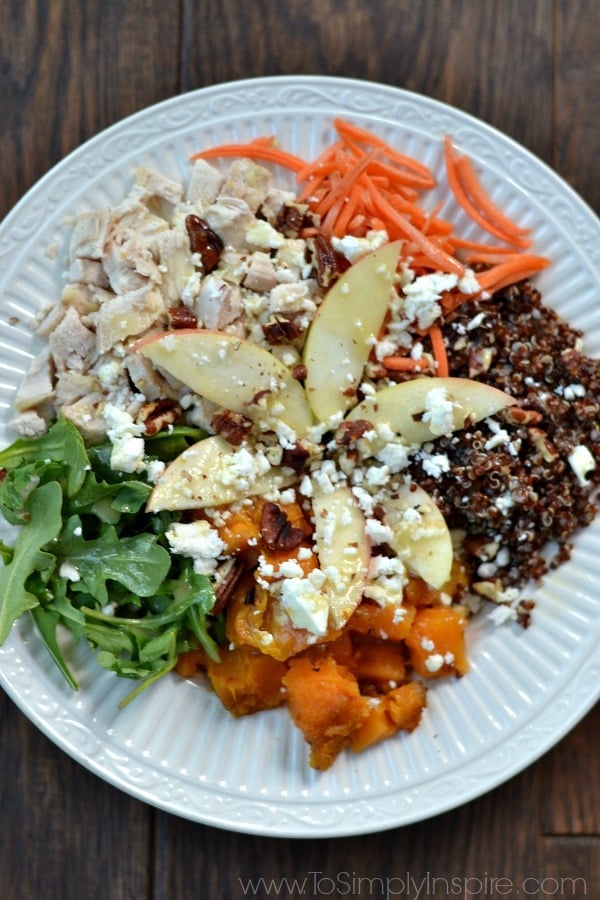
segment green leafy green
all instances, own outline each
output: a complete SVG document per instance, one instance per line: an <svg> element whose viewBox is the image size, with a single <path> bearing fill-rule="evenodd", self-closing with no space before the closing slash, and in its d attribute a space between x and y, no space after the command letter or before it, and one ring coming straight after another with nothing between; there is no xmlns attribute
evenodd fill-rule
<svg viewBox="0 0 600 900"><path fill-rule="evenodd" d="M174 519L173 513L148 514L145 509L152 488L145 480L110 468L110 444L87 448L75 426L60 418L42 437L18 440L0 454L0 468L4 469L0 489L0 510L8 522L20 528L13 546L0 545L0 644L6 639L14 623L28 610L53 660L69 684L78 687L65 659L56 633L59 627L67 628L75 640L85 639L95 651L99 665L124 678L136 679L140 682L124 703L175 667L180 652L199 646L218 661L218 641L223 639L221 622L210 615L215 595L210 579L194 572L191 560L169 553L166 532ZM179 452L202 435L197 429L178 428L161 440L148 441L148 451L158 458Z"/></svg>

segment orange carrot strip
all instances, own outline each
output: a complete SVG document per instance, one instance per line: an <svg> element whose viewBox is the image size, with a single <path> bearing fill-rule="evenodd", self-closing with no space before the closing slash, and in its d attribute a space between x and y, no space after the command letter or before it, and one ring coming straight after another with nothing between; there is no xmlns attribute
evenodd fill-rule
<svg viewBox="0 0 600 900"><path fill-rule="evenodd" d="M361 203L362 189L361 184L354 184L351 189L344 206L338 216L333 229L333 232L336 237L342 237L347 233L348 224L357 212Z"/></svg>
<svg viewBox="0 0 600 900"><path fill-rule="evenodd" d="M305 167L305 161L294 155L280 149L261 142L251 142L247 143L220 145L191 155L191 160L202 159L212 159L222 157L246 157L252 159L258 159L275 163L296 172Z"/></svg>
<svg viewBox="0 0 600 900"><path fill-rule="evenodd" d="M336 118L333 123L340 136L381 148L389 158L412 171L421 178L424 187L435 187L435 180L431 172L425 165L410 157L397 151L382 139L368 131L348 121Z"/></svg>
<svg viewBox="0 0 600 900"><path fill-rule="evenodd" d="M519 237L530 233L530 229L521 228L501 212L488 195L482 185L469 158L464 155L457 160L457 167L464 187L482 213L488 220L507 233Z"/></svg>
<svg viewBox="0 0 600 900"><path fill-rule="evenodd" d="M391 371L421 371L428 368L429 363L427 359L422 357L416 359L409 356L389 356L383 358L382 363L384 367Z"/></svg>
<svg viewBox="0 0 600 900"><path fill-rule="evenodd" d="M314 176L318 176L325 166L330 162L337 152L343 148L343 142L337 141L326 148L313 160L305 164L297 173L296 179L299 183L303 182Z"/></svg>
<svg viewBox="0 0 600 900"><path fill-rule="evenodd" d="M457 202L475 223L483 229L504 241L525 248L529 246L531 242L520 237L507 233L488 221L470 199L461 180L456 157L450 138L446 135L444 140L445 158L448 183Z"/></svg>
<svg viewBox="0 0 600 900"><path fill-rule="evenodd" d="M387 225L394 225L403 236L409 240L443 271L450 272L460 275L464 274L464 267L459 261L442 249L425 235L406 218L395 210L391 205L376 189L371 183L369 178L365 174L364 179L367 184L376 211Z"/></svg>
<svg viewBox="0 0 600 900"><path fill-rule="evenodd" d="M449 366L446 348L442 332L440 327L436 322L429 327L428 332L432 347L434 358L437 364L436 374L441 377L447 377L449 374Z"/></svg>
<svg viewBox="0 0 600 900"><path fill-rule="evenodd" d="M527 254L518 254L504 262L500 263L485 271L477 274L477 278L482 292L493 293L501 289L526 279L550 265L550 260L546 258Z"/></svg>
<svg viewBox="0 0 600 900"><path fill-rule="evenodd" d="M347 170L341 179L333 186L328 194L316 211L323 215L341 198L347 196L351 186L357 182L360 176L368 166L371 160L382 151L378 147L366 153L350 167Z"/></svg>
<svg viewBox="0 0 600 900"><path fill-rule="evenodd" d="M475 252L502 254L515 254L514 247L506 247L494 245L490 245L475 241L460 238L455 235L450 235L449 240L455 249L462 249L471 250Z"/></svg>

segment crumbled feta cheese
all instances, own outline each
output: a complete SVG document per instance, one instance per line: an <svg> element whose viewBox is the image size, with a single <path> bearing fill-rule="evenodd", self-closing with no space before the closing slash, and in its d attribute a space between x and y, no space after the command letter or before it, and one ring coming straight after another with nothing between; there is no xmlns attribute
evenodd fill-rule
<svg viewBox="0 0 600 900"><path fill-rule="evenodd" d="M72 582L76 582L80 581L81 576L79 570L72 564L66 561L61 563L59 570L59 576L64 579Z"/></svg>
<svg viewBox="0 0 600 900"><path fill-rule="evenodd" d="M226 548L217 531L205 520L198 520L188 523L175 523L166 531L166 537L173 552L193 559L194 571L199 574L210 575L216 570L218 558Z"/></svg>
<svg viewBox="0 0 600 900"><path fill-rule="evenodd" d="M456 275L436 272L420 276L403 288L404 298L404 315L410 321L416 321L419 328L426 329L430 327L441 314L441 308L439 303L442 293L455 287L458 280Z"/></svg>
<svg viewBox="0 0 600 900"><path fill-rule="evenodd" d="M423 421L429 424L429 428L434 435L438 436L451 434L454 429L454 420L453 415L454 403L448 398L446 389L437 387L430 390L426 396L425 405L425 411L422 417Z"/></svg>
<svg viewBox="0 0 600 900"><path fill-rule="evenodd" d="M568 461L572 469L575 474L580 485L584 487L588 485L587 476L589 472L593 471L596 465L594 457L585 445L578 445L568 454Z"/></svg>
<svg viewBox="0 0 600 900"><path fill-rule="evenodd" d="M282 583L280 599L283 608L287 613L294 627L304 629L318 636L326 634L327 629L329 608L325 594L315 584L315 579L295 577L286 580Z"/></svg>

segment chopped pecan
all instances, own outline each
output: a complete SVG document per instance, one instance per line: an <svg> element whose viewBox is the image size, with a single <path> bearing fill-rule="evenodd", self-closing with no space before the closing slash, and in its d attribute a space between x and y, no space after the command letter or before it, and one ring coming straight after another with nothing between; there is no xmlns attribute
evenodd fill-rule
<svg viewBox="0 0 600 900"><path fill-rule="evenodd" d="M262 325L262 330L267 341L272 345L277 345L291 343L301 335L302 331L297 323L282 316L277 316L267 323Z"/></svg>
<svg viewBox="0 0 600 900"><path fill-rule="evenodd" d="M201 256L203 272L208 273L214 270L218 264L224 247L223 241L210 227L204 220L194 214L190 214L184 219L189 239L191 253Z"/></svg>
<svg viewBox="0 0 600 900"><path fill-rule="evenodd" d="M295 238L299 237L303 229L313 224L312 217L306 206L299 204L284 203L277 214L276 218L275 227L288 238Z"/></svg>
<svg viewBox="0 0 600 900"><path fill-rule="evenodd" d="M217 572L217 585L215 591L215 602L210 614L217 615L223 611L229 601L232 597L240 581L246 570L246 566L242 559L235 557L226 562Z"/></svg>
<svg viewBox="0 0 600 900"><path fill-rule="evenodd" d="M317 282L321 288L326 289L330 287L333 281L337 278L339 273L338 268L337 257L331 243L324 235L319 234L309 240L315 266Z"/></svg>
<svg viewBox="0 0 600 900"><path fill-rule="evenodd" d="M503 409L503 416L510 424L519 425L535 425L542 421L543 415L538 411L530 409L523 409L517 406L511 406Z"/></svg>
<svg viewBox="0 0 600 900"><path fill-rule="evenodd" d="M344 421L339 425L338 432L336 439L336 443L340 446L346 446L360 439L366 433L373 430L373 424L367 420L361 419L357 419L353 421Z"/></svg>
<svg viewBox="0 0 600 900"><path fill-rule="evenodd" d="M170 328L175 329L195 329L198 325L198 320L194 313L185 306L178 306L168 308L169 324Z"/></svg>
<svg viewBox="0 0 600 900"><path fill-rule="evenodd" d="M264 505L261 517L260 529L261 535L267 547L272 550L293 550L301 544L304 538L304 532L299 528L292 526L285 512L275 503L268 501Z"/></svg>
<svg viewBox="0 0 600 900"><path fill-rule="evenodd" d="M281 465L292 469L297 472L302 471L310 456L310 451L304 446L299 441L291 448L284 448L281 460Z"/></svg>
<svg viewBox="0 0 600 900"><path fill-rule="evenodd" d="M251 430L253 425L252 421L241 414L233 412L229 410L223 410L214 414L211 420L211 427L233 446L237 446L241 445Z"/></svg>
<svg viewBox="0 0 600 900"><path fill-rule="evenodd" d="M175 401L169 398L150 401L142 405L137 417L137 421L144 424L146 436L153 436L157 434L164 428L175 423L181 414L181 409Z"/></svg>

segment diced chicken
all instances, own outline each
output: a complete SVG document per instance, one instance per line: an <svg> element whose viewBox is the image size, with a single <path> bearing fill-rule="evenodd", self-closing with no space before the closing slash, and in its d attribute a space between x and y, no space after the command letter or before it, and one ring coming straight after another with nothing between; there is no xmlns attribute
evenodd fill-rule
<svg viewBox="0 0 600 900"><path fill-rule="evenodd" d="M102 262L95 260L81 257L76 257L71 260L68 276L72 282L100 287L105 289L109 287L109 280Z"/></svg>
<svg viewBox="0 0 600 900"><path fill-rule="evenodd" d="M98 309L100 302L106 299L106 289L93 286L78 284L69 284L65 288L61 297L61 304L65 307L71 306L75 308L81 318Z"/></svg>
<svg viewBox="0 0 600 900"><path fill-rule="evenodd" d="M277 313L293 313L314 312L316 307L309 281L295 283L285 284L279 284L270 291L269 298L268 309L270 314Z"/></svg>
<svg viewBox="0 0 600 900"><path fill-rule="evenodd" d="M90 443L100 443L105 437L105 422L98 410L99 405L103 399L101 393L93 393L82 398L74 403L63 406L61 412L64 417L75 425L82 434L85 440Z"/></svg>
<svg viewBox="0 0 600 900"><path fill-rule="evenodd" d="M49 349L47 349L35 358L17 391L15 398L15 408L20 411L31 409L42 403L52 401L54 394L54 390L52 364L50 358Z"/></svg>
<svg viewBox="0 0 600 900"><path fill-rule="evenodd" d="M161 398L170 397L174 399L178 399L178 393L156 370L147 360L137 354L130 354L126 359L124 365L129 377L137 390L148 400L156 400Z"/></svg>
<svg viewBox="0 0 600 900"><path fill-rule="evenodd" d="M99 385L96 378L92 375L68 371L59 374L56 382L55 393L56 405L59 407L73 403L82 398L98 390Z"/></svg>
<svg viewBox="0 0 600 900"><path fill-rule="evenodd" d="M205 208L215 202L224 180L224 176L213 166L204 160L198 159L194 163L186 196L187 201L201 214L204 212Z"/></svg>
<svg viewBox="0 0 600 900"><path fill-rule="evenodd" d="M307 246L305 240L298 238L291 238L285 240L281 247L277 249L275 256L275 265L277 273L278 281L287 283L308 278L312 264L306 257Z"/></svg>
<svg viewBox="0 0 600 900"><path fill-rule="evenodd" d="M260 251L256 251L251 256L248 263L247 273L243 281L244 287L259 293L264 293L268 292L277 285L278 280L273 263L269 255Z"/></svg>
<svg viewBox="0 0 600 900"><path fill-rule="evenodd" d="M149 283L140 288L112 298L103 303L100 309L97 322L97 333L98 349L101 354L107 352L114 346L128 337L140 335L155 324L167 312L160 292Z"/></svg>
<svg viewBox="0 0 600 900"><path fill-rule="evenodd" d="M215 274L211 274L203 280L200 292L196 298L193 307L194 313L206 328L220 330L240 317L243 311L240 288L236 285L231 285Z"/></svg>
<svg viewBox="0 0 600 900"><path fill-rule="evenodd" d="M204 218L208 224L219 236L225 245L232 247L239 251L251 249L246 237L248 232L257 221L245 200L235 198L223 198L206 208Z"/></svg>
<svg viewBox="0 0 600 900"><path fill-rule="evenodd" d="M192 262L187 232L174 230L169 230L157 236L156 243L161 277L160 285L163 296L168 303L175 303L180 300L189 280L194 274L194 266Z"/></svg>
<svg viewBox="0 0 600 900"><path fill-rule="evenodd" d="M245 201L253 213L257 212L265 199L271 180L271 176L268 170L258 165L251 160L242 158L233 162L219 193L219 198L237 198Z"/></svg>
<svg viewBox="0 0 600 900"><path fill-rule="evenodd" d="M137 171L136 176L136 186L142 189L145 194L163 199L174 206L180 203L183 198L183 188L179 183L167 177L162 174L148 169L144 167L140 167Z"/></svg>
<svg viewBox="0 0 600 900"><path fill-rule="evenodd" d="M8 423L9 427L13 431L22 437L29 438L37 437L46 433L47 429L47 423L35 410L29 410L19 414Z"/></svg>
<svg viewBox="0 0 600 900"><path fill-rule="evenodd" d="M61 321L55 330L49 335L49 343L51 356L58 371L70 369L79 372L85 372L94 361L96 354L96 335L84 325L74 307L68 307Z"/></svg>
<svg viewBox="0 0 600 900"><path fill-rule="evenodd" d="M168 229L168 223L162 218L152 214L144 204L134 201L122 205L111 218L102 261L112 289L118 294L134 290L142 286L147 278L154 278L158 280L158 268L156 258L156 238L162 232Z"/></svg>
<svg viewBox="0 0 600 900"><path fill-rule="evenodd" d="M82 258L100 261L102 258L108 231L110 218L108 211L83 213L76 218L70 242L69 252L70 258Z"/></svg>

